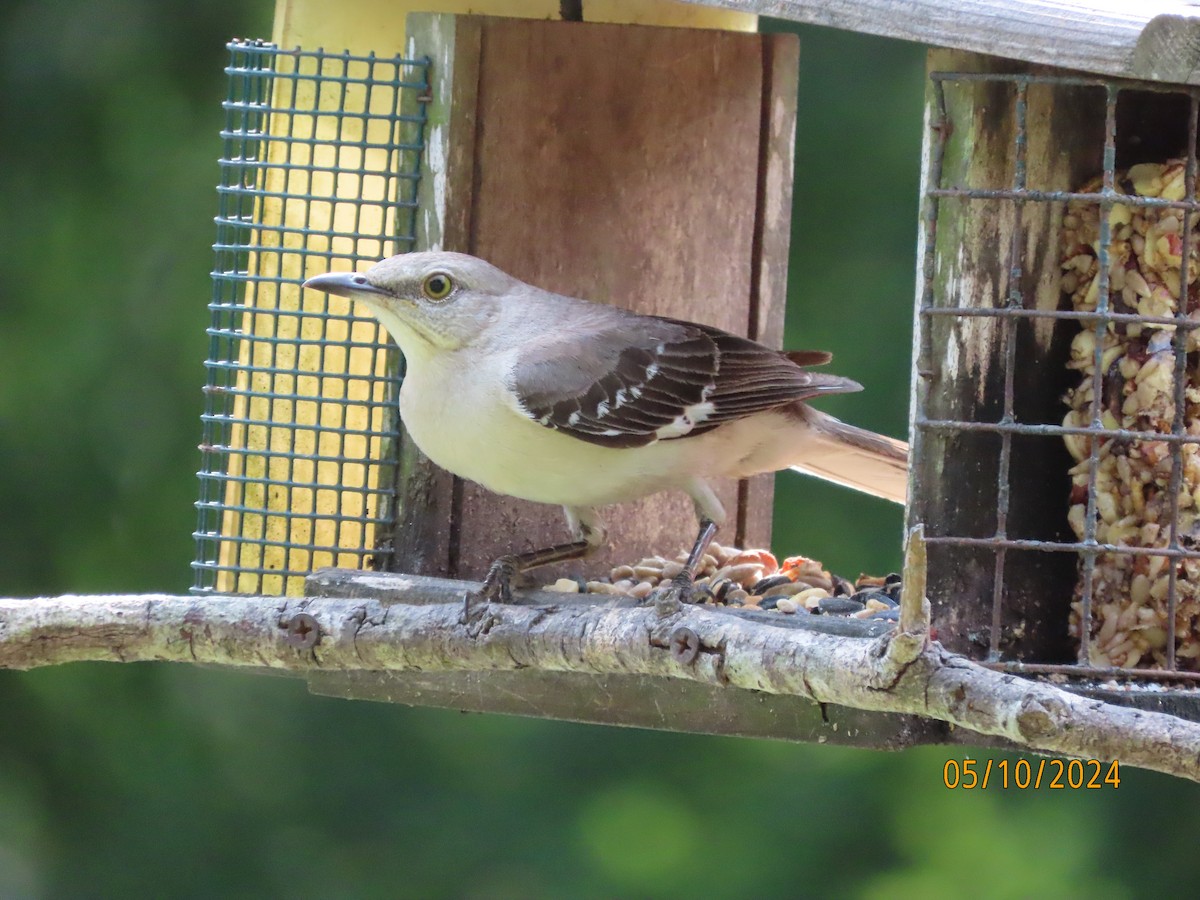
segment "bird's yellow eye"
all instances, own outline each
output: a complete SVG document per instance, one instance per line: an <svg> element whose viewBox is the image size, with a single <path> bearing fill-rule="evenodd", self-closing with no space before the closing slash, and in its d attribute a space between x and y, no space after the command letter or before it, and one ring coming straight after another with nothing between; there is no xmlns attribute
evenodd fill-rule
<svg viewBox="0 0 1200 900"><path fill-rule="evenodd" d="M427 276L423 283L423 291L426 297L436 301L445 299L451 292L454 286L452 279L444 273L438 272Z"/></svg>

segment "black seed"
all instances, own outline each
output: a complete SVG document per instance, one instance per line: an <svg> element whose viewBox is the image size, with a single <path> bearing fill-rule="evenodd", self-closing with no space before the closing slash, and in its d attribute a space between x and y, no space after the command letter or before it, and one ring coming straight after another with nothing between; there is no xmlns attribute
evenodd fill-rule
<svg viewBox="0 0 1200 900"><path fill-rule="evenodd" d="M754 595L760 595L774 587L792 583L790 578L785 575L773 575L760 579L749 592Z"/></svg>
<svg viewBox="0 0 1200 900"><path fill-rule="evenodd" d="M854 594L854 585L847 579L841 576L833 575L833 596L838 597L848 597Z"/></svg>
<svg viewBox="0 0 1200 900"><path fill-rule="evenodd" d="M776 609L779 597L773 596L772 597L766 598L761 601L759 605L759 609L767 610Z"/></svg>
<svg viewBox="0 0 1200 900"><path fill-rule="evenodd" d="M847 615L861 611L865 608L864 604L854 599L848 598L828 597L819 599L814 611L820 614Z"/></svg>
<svg viewBox="0 0 1200 900"><path fill-rule="evenodd" d="M889 573L884 580L884 587L886 588L891 586L901 584L902 579L900 575L896 573Z"/></svg>
<svg viewBox="0 0 1200 900"><path fill-rule="evenodd" d="M886 605L890 608L898 606L898 601L885 592L877 590L867 590L854 595L853 599L861 603L865 606L869 600L875 600Z"/></svg>

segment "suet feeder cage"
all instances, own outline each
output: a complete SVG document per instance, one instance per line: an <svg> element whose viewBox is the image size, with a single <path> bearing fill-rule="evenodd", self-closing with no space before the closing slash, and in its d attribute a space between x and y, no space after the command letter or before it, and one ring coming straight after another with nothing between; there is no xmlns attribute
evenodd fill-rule
<svg viewBox="0 0 1200 900"><path fill-rule="evenodd" d="M1200 634L1195 503L1200 371L1193 332L1197 325L1196 114L1200 95L1195 87L1094 77L945 52L932 54L929 93L930 132L913 411L914 447L912 522L924 522L929 532L931 593L946 642L963 653L1016 672L1121 681L1127 694L1141 681L1188 685L1196 682Z"/></svg>
<svg viewBox="0 0 1200 900"><path fill-rule="evenodd" d="M774 345L782 339L798 60L794 37L629 25L414 14L385 48L370 44L388 29L365 29L353 54L310 49L324 19L284 4L275 44L232 43L196 565L198 591L298 592L312 570L331 565L478 578L497 552L552 544L562 532L558 511L494 497L431 467L398 432L394 393L403 368L373 320L299 289L304 277L410 249L435 247L478 254L527 281L564 293L621 303L656 298L644 311L702 320ZM1031 2L955 5L732 0L714 5L878 33L946 48L929 51L912 393L908 525L924 525L930 545L929 592L940 641L968 657L1015 673L1051 677L1107 699L1196 717L1200 656L1200 391L1197 142L1200 19L1168 10L1111 14L1085 5ZM746 704L676 684L693 711L665 726L805 738L820 732L809 712L773 697ZM333 692L459 707L491 690L495 710L514 675L449 679L389 676L374 684L324 681ZM616 543L599 565L690 541L691 514L681 498L654 497L623 513ZM738 543L764 544L769 536L770 478L727 487ZM842 732L836 740L889 745L954 738L902 717L878 716ZM611 710L557 710L551 681L536 699L524 680L522 710L609 722ZM625 724L664 725L649 694L625 705ZM338 591L336 580L315 579L309 590Z"/></svg>
<svg viewBox="0 0 1200 900"><path fill-rule="evenodd" d="M428 61L309 51L284 51L262 41L230 43L215 258L197 538L196 589L228 592L281 594L298 589L306 575L321 564L359 568L372 560L395 518L398 360L394 345L374 321L355 316L347 301L302 295L296 275L320 266L354 265L413 248L425 119Z"/></svg>

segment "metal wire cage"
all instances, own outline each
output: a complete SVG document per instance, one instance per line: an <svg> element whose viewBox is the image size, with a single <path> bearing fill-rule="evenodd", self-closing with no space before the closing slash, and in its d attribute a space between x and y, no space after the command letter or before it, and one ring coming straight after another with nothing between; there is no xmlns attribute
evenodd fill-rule
<svg viewBox="0 0 1200 900"><path fill-rule="evenodd" d="M933 133L924 190L923 262L919 295L913 431L915 478L910 523L925 523L931 546L931 597L956 649L1013 672L1200 681L1200 353L1200 287L1197 283L1197 118L1200 96L1196 89L1078 77L982 72L934 72L931 77L929 110Z"/></svg>
<svg viewBox="0 0 1200 900"><path fill-rule="evenodd" d="M299 593L305 575L320 566L378 564L380 536L394 520L398 353L374 318L357 318L347 300L300 289L305 277L412 249L415 239L416 200L424 133L428 61L282 49L259 41L235 41L231 44L220 178L204 410L193 592Z"/></svg>

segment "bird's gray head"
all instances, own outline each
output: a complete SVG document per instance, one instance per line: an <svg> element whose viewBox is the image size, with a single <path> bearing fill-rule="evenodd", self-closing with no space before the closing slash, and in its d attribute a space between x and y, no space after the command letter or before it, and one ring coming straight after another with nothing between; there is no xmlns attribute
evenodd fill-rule
<svg viewBox="0 0 1200 900"><path fill-rule="evenodd" d="M528 287L480 258L458 253L431 251L402 254L385 259L363 273L330 273L313 277L304 282L304 286L357 300L366 304L394 338L407 356L420 355L425 348L457 349L471 344L487 333L489 326L499 314L504 298L515 290Z"/></svg>

